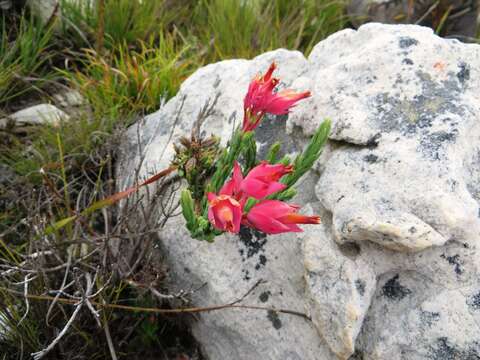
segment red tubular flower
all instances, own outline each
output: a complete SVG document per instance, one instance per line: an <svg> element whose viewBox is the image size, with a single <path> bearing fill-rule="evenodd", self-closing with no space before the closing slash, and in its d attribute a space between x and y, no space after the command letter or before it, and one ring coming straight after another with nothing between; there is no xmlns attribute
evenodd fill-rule
<svg viewBox="0 0 480 360"><path fill-rule="evenodd" d="M281 177L293 171L293 166L286 166L282 164L277 164L271 165L264 161L263 161L249 172L243 181L241 181L240 190L245 194L256 199L261 199L276 192L284 190L287 185L277 182Z"/></svg>
<svg viewBox="0 0 480 360"><path fill-rule="evenodd" d="M298 93L290 89L287 89L271 95L264 100L266 112L276 115L283 115L288 113L290 108L296 105L298 101L311 96L311 94L309 91Z"/></svg>
<svg viewBox="0 0 480 360"><path fill-rule="evenodd" d="M297 214L299 207L294 205L290 205L281 201L275 200L265 200L253 206L247 215L243 219L242 224L255 228L267 234L276 234L288 232L302 232L302 229L296 225L298 224L320 224L320 216L308 216Z"/></svg>
<svg viewBox="0 0 480 360"><path fill-rule="evenodd" d="M310 96L310 92L297 93L292 90L285 90L275 93L273 92L280 79L271 76L276 68L276 64L272 63L267 71L263 76L259 75L254 78L250 84L246 95L244 99L244 110L243 131L245 132L254 130L258 125L266 113L270 113L276 115L280 115L287 114L291 108L300 100Z"/></svg>
<svg viewBox="0 0 480 360"><path fill-rule="evenodd" d="M209 208L208 213L208 218L211 223L216 229L233 233L239 233L243 209L239 202L230 196L224 195L217 196L213 193L208 193Z"/></svg>
<svg viewBox="0 0 480 360"><path fill-rule="evenodd" d="M268 94L270 94L278 83L279 79L271 77L277 65L273 62L270 66L266 73L262 76L258 75L254 78L250 84L246 95L244 99L244 109L254 109L261 98L262 98Z"/></svg>
<svg viewBox="0 0 480 360"><path fill-rule="evenodd" d="M237 161L235 161L234 164L232 179L226 182L221 189L219 193L221 195L227 195L232 196L240 194L241 190L240 191L241 184L243 180L243 176L241 170L241 169Z"/></svg>

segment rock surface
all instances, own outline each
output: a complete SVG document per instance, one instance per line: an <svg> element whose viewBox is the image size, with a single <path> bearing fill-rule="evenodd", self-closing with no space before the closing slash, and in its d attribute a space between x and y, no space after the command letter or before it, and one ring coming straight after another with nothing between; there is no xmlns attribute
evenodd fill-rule
<svg viewBox="0 0 480 360"><path fill-rule="evenodd" d="M50 104L40 104L21 110L9 115L8 118L0 118L0 129L6 128L10 122L15 126L40 125L48 123L51 124L57 124L59 121L68 119L69 117L66 113L54 106Z"/></svg>
<svg viewBox="0 0 480 360"><path fill-rule="evenodd" d="M333 119L332 135L316 170L304 178L296 203L309 204L303 211L322 214L323 225L306 227L304 233L269 237L245 231L238 236L221 236L212 245L189 239L180 217L171 219L161 234L162 246L171 268L172 283L183 289L206 284L191 300L198 306L230 302L242 296L260 279L266 280L243 302L309 312L313 321L273 312L230 310L204 314L192 325L194 334L201 344L208 359L441 359L479 359L480 355L480 255L478 248L480 229L479 209L480 183L480 104L477 93L480 83L480 46L439 38L429 29L416 26L367 24L357 30L344 30L319 43L306 60L299 52L280 50L264 54L252 60L229 60L201 68L182 84L180 92L159 111L132 128L123 149L119 187L124 188L133 181L130 175L144 156L139 175L146 176L168 165L173 154L169 141L189 132L200 107L220 93L216 109L203 125L203 131L226 137L241 120L243 99L249 80L275 59L285 85L301 90L310 89L314 96L296 107L287 120L271 118L256 132L261 145L281 138L288 141L287 153L297 152L325 117Z"/></svg>

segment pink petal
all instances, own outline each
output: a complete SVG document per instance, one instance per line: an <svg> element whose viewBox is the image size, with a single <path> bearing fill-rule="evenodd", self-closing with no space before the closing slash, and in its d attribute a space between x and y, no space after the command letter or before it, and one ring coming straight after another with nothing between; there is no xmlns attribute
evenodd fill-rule
<svg viewBox="0 0 480 360"><path fill-rule="evenodd" d="M270 234L277 234L291 231L291 227L285 225L271 217L260 213L253 213L252 214L251 210L247 216L247 218L250 224L255 228L265 233Z"/></svg>
<svg viewBox="0 0 480 360"><path fill-rule="evenodd" d="M277 192L284 190L287 186L284 184L277 182L270 182L268 188L267 188L265 196L268 196Z"/></svg>
<svg viewBox="0 0 480 360"><path fill-rule="evenodd" d="M256 199L261 199L266 196L267 191L269 186L269 184L254 178L250 178L246 177L243 181L241 185L241 191L248 195L248 196L252 197Z"/></svg>
<svg viewBox="0 0 480 360"><path fill-rule="evenodd" d="M229 195L229 196L233 195L234 189L235 184L233 179L227 181L220 190L219 195Z"/></svg>
<svg viewBox="0 0 480 360"><path fill-rule="evenodd" d="M276 200L264 200L259 203L253 206L250 211L249 214L253 212L255 214L259 213L262 214L267 214L273 218L279 218L288 214L294 212L298 209L296 206L293 206L282 201Z"/></svg>
<svg viewBox="0 0 480 360"><path fill-rule="evenodd" d="M233 175L232 179L234 183L234 193L238 194L239 192L240 194L240 189L243 178L242 172L240 166L236 160L234 163Z"/></svg>
<svg viewBox="0 0 480 360"><path fill-rule="evenodd" d="M215 193L210 192L207 194L207 198L209 202L213 202L217 197Z"/></svg>

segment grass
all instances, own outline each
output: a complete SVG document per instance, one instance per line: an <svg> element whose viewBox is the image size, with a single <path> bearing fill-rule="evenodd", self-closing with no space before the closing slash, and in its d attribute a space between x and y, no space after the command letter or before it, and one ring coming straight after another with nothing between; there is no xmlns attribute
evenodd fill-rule
<svg viewBox="0 0 480 360"><path fill-rule="evenodd" d="M149 42L138 41L139 50L131 50L127 43L117 46L115 52L107 56L100 57L92 50L84 51L80 69L74 72L64 71L62 72L66 79L85 96L98 116L107 116L111 118L117 118L134 113L150 113L159 108L162 99L172 97L176 92L182 81L191 73L195 59L195 54L188 51L188 46L179 46L171 34L161 35L158 39L151 38Z"/></svg>
<svg viewBox="0 0 480 360"><path fill-rule="evenodd" d="M49 51L53 33L50 27L41 26L37 20L29 16L21 16L18 24L8 24L8 29L5 16L2 16L2 20L0 39L0 106L4 105L8 102L25 94L39 89L54 75L52 70L47 70L45 66L52 57L52 55Z"/></svg>
<svg viewBox="0 0 480 360"><path fill-rule="evenodd" d="M213 44L207 55L208 61L217 61L222 59L239 57L250 58L269 50L282 47L289 49L297 49L308 53L316 43L330 34L345 27L348 19L343 15L345 3L338 1L305 1L301 0L245 1L241 2L234 0L202 0L201 5L197 7L194 22L198 25L193 32L203 44Z"/></svg>
<svg viewBox="0 0 480 360"><path fill-rule="evenodd" d="M114 169L118 144L125 128L141 115L157 111L162 100L175 95L181 83L197 68L207 63L235 57L249 58L279 47L301 50L307 54L317 42L346 25L343 1L309 0L105 0L104 47L95 52L99 21L96 10L85 1L63 3L59 27L45 26L25 12L3 16L0 43L0 105L4 110L33 94L49 102L51 80L79 91L88 102L88 109L71 114L70 119L57 124L28 129L19 133L13 129L0 130L0 164L13 171L12 179L0 185L0 264L18 265L38 250L53 250L56 256L43 256L30 266L55 267L71 255L79 273L61 271L42 274L30 283L29 291L34 294L60 288L63 278L82 284L89 271L99 267L98 286L107 283L113 273L114 278L101 294L103 301L141 306L170 306L141 290L126 284L125 273L105 265L103 255L80 261L81 255L93 249L104 249L104 238L121 239L124 249L133 249L131 241L138 241L140 250L145 247L144 259L137 253L129 254L128 258L139 259L140 267L127 277L151 285L150 277L163 279L157 265L148 263L155 240L151 236L159 218L134 202L129 211L143 214L145 221L130 225L126 216L113 207L91 215L44 238L41 231L49 224L78 211L115 192ZM139 314L120 314L110 311L103 314L100 328L88 312L82 310L74 325L48 358L109 358L111 353L103 330L108 323L119 358L134 358L133 355L158 354L159 348L175 348L175 336L188 339L188 334L170 320ZM64 326L72 312L70 306L55 306L48 326L44 323L48 303L31 301L28 316L19 324L26 311L25 299L6 290L23 291L23 285L13 285L5 279L0 279L0 319L12 330L6 338L0 338L0 349L8 354L4 359L28 359L30 353L45 348ZM18 274L8 280L21 283L25 278ZM129 262L112 259L108 264ZM163 288L161 280L155 287Z"/></svg>
<svg viewBox="0 0 480 360"><path fill-rule="evenodd" d="M106 40L105 45L110 50L125 44L134 44L139 40L147 41L151 36L159 35L172 24L174 20L186 15L186 9L183 5L188 5L187 1L147 0L105 0L105 17L104 28ZM63 30L66 35L72 35L79 46L87 46L95 40L99 22L98 13L94 2L84 1L74 1L62 0L63 18Z"/></svg>

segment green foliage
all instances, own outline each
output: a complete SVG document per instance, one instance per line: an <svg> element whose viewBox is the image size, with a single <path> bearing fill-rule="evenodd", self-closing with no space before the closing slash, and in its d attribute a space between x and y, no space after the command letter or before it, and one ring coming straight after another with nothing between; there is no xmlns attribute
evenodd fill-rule
<svg viewBox="0 0 480 360"><path fill-rule="evenodd" d="M281 148L281 144L278 142L274 142L276 143L272 144L267 154L265 159L268 163L272 164L276 163L277 157L277 155Z"/></svg>
<svg viewBox="0 0 480 360"><path fill-rule="evenodd" d="M310 170L319 157L329 135L331 126L331 121L327 119L322 123L313 136L304 151L296 157L293 164L294 166L294 171L281 179L282 183L286 184L289 188L295 184L306 172Z"/></svg>
<svg viewBox="0 0 480 360"><path fill-rule="evenodd" d="M73 73L62 71L63 75L86 97L97 115L115 118L136 113L152 112L158 109L163 98L168 98L174 95L182 82L190 73L196 56L190 53L188 60L186 57L188 46L178 46L173 36L167 34L156 40L152 38L148 43L140 42L140 50L132 50L125 44L117 47L115 53L105 57L101 57L92 50L85 51L81 67Z"/></svg>
<svg viewBox="0 0 480 360"><path fill-rule="evenodd" d="M244 135L243 143L242 148L243 146L243 156L245 164L244 168L244 172L247 173L254 167L257 165L256 157L257 151L256 141L252 133Z"/></svg>
<svg viewBox="0 0 480 360"><path fill-rule="evenodd" d="M343 14L346 1L316 0L249 0L245 1L233 0L202 0L196 8L192 33L199 38L202 44L212 44L212 48L207 51L207 61L229 58L251 58L262 52L281 47L303 50L308 53L317 42L334 32L344 27L347 21Z"/></svg>
<svg viewBox="0 0 480 360"><path fill-rule="evenodd" d="M194 231L197 226L197 223L195 214L194 203L192 198L191 193L188 189L184 189L181 193L180 203L181 205L183 215L186 221L186 226L189 231Z"/></svg>
<svg viewBox="0 0 480 360"><path fill-rule="evenodd" d="M62 141L63 151L68 162L68 167L78 168L88 156L93 151L109 137L115 128L119 126L121 122L117 119L113 120L106 118L91 118L84 113L67 121L62 121L56 125L46 124L36 129L30 133L30 142L28 147L20 139L12 138L12 142L0 148L0 161L12 167L18 175L24 176L35 185L41 183L42 177L40 173L40 168L59 168L60 155L58 145L58 135Z"/></svg>
<svg viewBox="0 0 480 360"><path fill-rule="evenodd" d="M18 298L12 295L3 289L0 288L0 333L2 334L0 338L1 349L7 354L11 352L14 353L17 347L21 344L24 352L28 354L31 352L36 351L41 345L41 330L38 323L31 321L31 317L27 317L22 320L26 310L24 304L20 302Z"/></svg>
<svg viewBox="0 0 480 360"><path fill-rule="evenodd" d="M9 101L37 88L41 88L52 75L52 71L48 72L44 67L47 62L51 59L52 54L47 51L51 45L53 29L44 27L32 17L22 16L19 21L18 25L11 25L7 28L5 16L2 16L2 21L0 37L0 105L4 105Z"/></svg>
<svg viewBox="0 0 480 360"><path fill-rule="evenodd" d="M118 46L129 45L136 45L138 41L147 41L152 35L156 36L169 26L177 18L186 15L186 10L181 1L153 0L105 0L105 44L108 49L115 50ZM73 36L74 42L81 46L91 46L97 30L99 21L95 1L78 1L62 0L63 29L65 34Z"/></svg>
<svg viewBox="0 0 480 360"><path fill-rule="evenodd" d="M242 144L248 141L248 137L254 136L252 132L247 133L243 133L240 129L237 129L234 134L231 140L228 148L221 154L217 160L216 170L212 176L210 183L207 187L207 192L212 192L217 193L223 185L228 177L231 173L234 165L234 161L238 158L242 151Z"/></svg>

